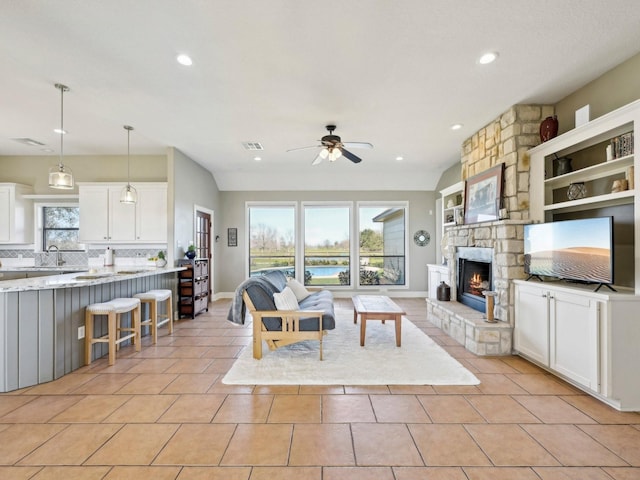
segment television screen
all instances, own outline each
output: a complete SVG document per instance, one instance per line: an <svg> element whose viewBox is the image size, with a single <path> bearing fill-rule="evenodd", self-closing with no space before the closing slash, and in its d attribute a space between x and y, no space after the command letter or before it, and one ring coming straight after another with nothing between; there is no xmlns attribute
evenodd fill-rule
<svg viewBox="0 0 640 480"><path fill-rule="evenodd" d="M524 236L525 273L534 276L550 276L570 280L592 283L613 284L613 217L599 217L595 218L559 221L547 223L524 225Z"/></svg>

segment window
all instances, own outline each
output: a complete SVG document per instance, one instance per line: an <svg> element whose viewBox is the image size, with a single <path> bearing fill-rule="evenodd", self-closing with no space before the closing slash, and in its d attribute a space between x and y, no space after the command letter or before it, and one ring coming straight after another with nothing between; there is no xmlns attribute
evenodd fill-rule
<svg viewBox="0 0 640 480"><path fill-rule="evenodd" d="M335 206L316 205L312 206L304 206L304 285L324 286L331 285L350 285L350 208L346 206Z"/></svg>
<svg viewBox="0 0 640 480"><path fill-rule="evenodd" d="M251 277L276 269L284 271L288 276L295 277L309 286L347 287L354 288L383 285L406 286L407 270L407 202L358 202L356 209L353 202L333 202L269 203L247 202L247 222L249 235L248 270ZM296 245L304 246L296 250Z"/></svg>
<svg viewBox="0 0 640 480"><path fill-rule="evenodd" d="M82 251L83 247L79 242L79 206L44 206L42 209L43 218L42 225L42 249L47 250L50 246L55 245L61 251Z"/></svg>
<svg viewBox="0 0 640 480"><path fill-rule="evenodd" d="M295 277L295 205L269 205L264 206L248 206L249 241L249 276L260 275L274 269L283 270L289 276Z"/></svg>
<svg viewBox="0 0 640 480"><path fill-rule="evenodd" d="M359 285L405 285L405 249L406 241L405 206L388 205L386 206L360 206L358 214L359 220Z"/></svg>

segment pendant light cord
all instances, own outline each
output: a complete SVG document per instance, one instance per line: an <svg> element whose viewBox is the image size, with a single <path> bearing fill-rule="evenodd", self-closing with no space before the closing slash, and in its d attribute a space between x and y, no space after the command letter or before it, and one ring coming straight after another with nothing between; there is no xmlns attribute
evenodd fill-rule
<svg viewBox="0 0 640 480"><path fill-rule="evenodd" d="M55 86L60 89L61 93L61 100L60 117L61 115L60 124L60 150L59 167L61 171L63 167L64 150L63 149L63 137L65 133L64 128L64 92L69 90L68 86L61 84L56 84Z"/></svg>
<svg viewBox="0 0 640 480"><path fill-rule="evenodd" d="M133 127L128 125L124 125L123 129L127 130L127 187L130 187L130 132L134 129Z"/></svg>

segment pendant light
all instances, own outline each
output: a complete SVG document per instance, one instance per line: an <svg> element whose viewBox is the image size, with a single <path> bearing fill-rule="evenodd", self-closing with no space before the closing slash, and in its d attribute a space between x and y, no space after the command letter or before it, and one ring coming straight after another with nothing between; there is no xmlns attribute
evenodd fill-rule
<svg viewBox="0 0 640 480"><path fill-rule="evenodd" d="M120 196L120 202L126 204L135 204L137 201L137 192L135 188L130 184L130 133L134 128L126 124L123 128L127 131L127 185L123 189Z"/></svg>
<svg viewBox="0 0 640 480"><path fill-rule="evenodd" d="M58 166L54 166L49 169L48 183L50 188L63 189L74 189L74 181L73 174L70 168L65 166L63 163L64 150L63 152L63 138L65 133L64 128L64 92L69 91L69 87L56 83L55 87L60 90L61 96L61 113L60 128L59 132L60 136L60 154Z"/></svg>

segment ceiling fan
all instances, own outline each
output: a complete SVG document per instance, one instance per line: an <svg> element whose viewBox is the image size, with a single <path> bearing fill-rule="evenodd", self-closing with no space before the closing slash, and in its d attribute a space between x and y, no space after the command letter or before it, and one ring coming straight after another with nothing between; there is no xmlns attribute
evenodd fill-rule
<svg viewBox="0 0 640 480"><path fill-rule="evenodd" d="M311 165L317 165L327 158L332 162L343 156L354 163L360 163L362 159L349 151L344 147L355 148L373 148L373 144L366 142L342 142L341 138L332 132L336 129L336 125L327 125L326 128L330 134L323 136L320 140L320 145L295 148L286 151L291 151L310 148L322 148L316 156Z"/></svg>

